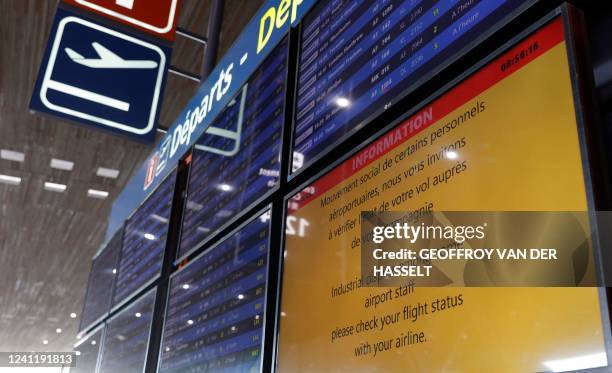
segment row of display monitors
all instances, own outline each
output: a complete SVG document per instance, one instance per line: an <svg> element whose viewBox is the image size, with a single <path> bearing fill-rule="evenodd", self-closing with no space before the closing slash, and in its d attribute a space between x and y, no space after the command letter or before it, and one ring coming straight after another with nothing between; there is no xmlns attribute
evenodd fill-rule
<svg viewBox="0 0 612 373"><path fill-rule="evenodd" d="M111 310L119 307L141 290L158 278L161 273L171 215L176 175L176 171L168 176L157 189L145 201L116 233L98 255L93 258L80 325L80 331L85 331L106 317Z"/></svg>
<svg viewBox="0 0 612 373"><path fill-rule="evenodd" d="M360 276L359 211L380 208L414 212L431 210L502 211L506 210L579 211L588 209L580 141L562 19L557 18L519 41L501 56L480 66L456 85L418 107L369 144L288 196L278 337L278 366L281 371L402 370L498 371L500 361L511 371L551 371L546 362L568 357L568 351L605 352L598 289L418 289L394 289L394 298L374 311L365 303L380 289L364 288ZM184 259L200 249L204 251L170 277L158 366L160 372L253 371L261 370L269 255L270 247L270 212L258 213L221 240L212 238L279 186L282 131L284 127L288 45L286 38L271 54L193 148L176 260ZM292 170L301 170L420 80L463 52L463 47L507 18L527 1L417 1L336 1L320 2L302 23ZM128 220L124 228L93 261L82 330L159 277L170 219L176 174L169 176ZM105 322L99 372L142 371L146 357L146 303L156 298L153 290ZM374 335L344 334L349 327L377 315L391 315L432 303L443 314L407 318ZM390 339L393 343L374 360L365 346Z"/></svg>
<svg viewBox="0 0 612 373"><path fill-rule="evenodd" d="M302 22L294 120L292 171L297 172L356 130L388 104L403 96L407 90L457 57L484 33L508 20L512 11L516 12L531 2L524 0L448 0L442 1L416 0L336 1L320 1ZM177 262L200 248L238 217L278 187L280 175L283 129L291 127L285 122L289 43L286 37L265 60L231 102L218 116L193 148L178 249ZM133 214L105 251L94 260L81 331L87 328L160 276L174 190L175 170Z"/></svg>
<svg viewBox="0 0 612 373"><path fill-rule="evenodd" d="M264 197L278 185L280 172L280 158L287 74L288 40L284 39L255 73L236 97L212 124L193 149L178 254L178 258L184 258L221 230L239 214ZM176 173L175 169L131 216L93 261L80 330L85 331L106 316L111 309L117 309L134 295L158 278L161 272L172 210Z"/></svg>
<svg viewBox="0 0 612 373"><path fill-rule="evenodd" d="M260 371L262 362L263 333L268 275L268 259L270 247L270 210L259 214L177 272L171 277L166 309L158 372L192 372L213 371L217 372ZM145 367L157 288L155 288L106 321L103 325L79 341L75 348L79 353L76 372L105 372L142 373Z"/></svg>

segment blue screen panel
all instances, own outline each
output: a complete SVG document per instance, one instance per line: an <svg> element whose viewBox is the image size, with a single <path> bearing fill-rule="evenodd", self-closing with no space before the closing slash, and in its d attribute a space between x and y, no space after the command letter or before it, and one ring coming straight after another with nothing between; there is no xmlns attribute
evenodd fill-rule
<svg viewBox="0 0 612 373"><path fill-rule="evenodd" d="M259 371L261 366L262 345L266 290L270 224L268 211L252 220L226 239L200 256L179 272L171 280L162 345L160 373L181 373L210 371L223 372Z"/></svg>
<svg viewBox="0 0 612 373"><path fill-rule="evenodd" d="M128 220L126 224L119 268L113 300L114 305L119 304L154 279L160 275L171 213L176 175L175 169L145 201Z"/></svg>
<svg viewBox="0 0 612 373"><path fill-rule="evenodd" d="M287 65L288 42L286 38L267 58L251 77L240 93L216 119L194 147L179 252L179 258L195 249L204 241L225 225L233 217L255 202L278 184L280 165L281 138L284 115L285 84Z"/></svg>
<svg viewBox="0 0 612 373"><path fill-rule="evenodd" d="M145 365L155 301L156 289L153 289L108 322L106 328L106 332L102 352L102 356L99 373L143 373Z"/></svg>
<svg viewBox="0 0 612 373"><path fill-rule="evenodd" d="M424 77L430 77L461 54L462 50L488 30L503 22L507 15L530 0L336 0L320 2L303 21L298 73L297 98L293 136L293 158L292 171L297 171L365 124L366 120L379 113L421 83Z"/></svg>
<svg viewBox="0 0 612 373"><path fill-rule="evenodd" d="M94 332L80 340L74 347L74 351L79 353L77 354L75 367L70 368L70 373L91 373L96 371L97 363L99 355L102 338L102 334L103 328L101 327Z"/></svg>
<svg viewBox="0 0 612 373"><path fill-rule="evenodd" d="M112 298L112 291L117 271L118 262L122 244L123 232L123 226L114 235L100 254L93 259L80 326L80 330L82 331L88 328L103 317L110 311Z"/></svg>

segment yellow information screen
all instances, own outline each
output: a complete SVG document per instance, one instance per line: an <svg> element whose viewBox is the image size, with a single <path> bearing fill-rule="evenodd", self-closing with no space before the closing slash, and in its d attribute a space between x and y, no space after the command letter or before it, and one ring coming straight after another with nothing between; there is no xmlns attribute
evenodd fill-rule
<svg viewBox="0 0 612 373"><path fill-rule="evenodd" d="M360 247L360 211L587 211L587 197L562 19L555 19L537 31L306 188L288 202L277 363L280 372L308 371L319 372L542 372L594 367L607 365L598 288L421 288L408 285L391 288L361 286Z"/></svg>

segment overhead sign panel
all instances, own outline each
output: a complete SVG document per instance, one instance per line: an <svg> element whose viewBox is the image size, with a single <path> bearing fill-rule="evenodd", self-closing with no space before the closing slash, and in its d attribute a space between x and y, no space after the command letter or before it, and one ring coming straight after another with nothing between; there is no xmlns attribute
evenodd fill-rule
<svg viewBox="0 0 612 373"><path fill-rule="evenodd" d="M158 0L154 1L138 0L63 0L67 3L78 6L96 13L103 16L137 28L144 31L169 40L173 40L175 36L176 22L178 14L179 0Z"/></svg>
<svg viewBox="0 0 612 373"><path fill-rule="evenodd" d="M170 50L109 28L81 17L62 9L58 9L45 54L41 66L30 104L31 109L91 125L100 128L151 141L154 137L163 86L170 54Z"/></svg>

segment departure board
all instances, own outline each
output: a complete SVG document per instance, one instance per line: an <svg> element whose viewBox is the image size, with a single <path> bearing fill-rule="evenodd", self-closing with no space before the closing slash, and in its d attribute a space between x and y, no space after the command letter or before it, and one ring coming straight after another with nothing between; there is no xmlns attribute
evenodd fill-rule
<svg viewBox="0 0 612 373"><path fill-rule="evenodd" d="M102 356L99 373L143 373L144 371L153 315L156 293L156 289L153 289L108 322L106 328L106 332L102 352Z"/></svg>
<svg viewBox="0 0 612 373"><path fill-rule="evenodd" d="M96 372L97 363L101 344L103 327L101 327L87 336L79 340L74 347L74 351L78 353L75 366L70 368L70 373L89 373Z"/></svg>
<svg viewBox="0 0 612 373"><path fill-rule="evenodd" d="M382 111L461 54L469 44L474 42L484 33L507 20L509 14L532 1L526 0L399 0L336 0L320 2L303 21L297 89L297 103L293 136L293 172L298 170L347 136L365 125L365 121Z"/></svg>
<svg viewBox="0 0 612 373"><path fill-rule="evenodd" d="M176 170L170 174L133 214L126 223L118 275L113 300L114 306L119 304L160 275L166 243L166 238L170 219L176 175Z"/></svg>
<svg viewBox="0 0 612 373"><path fill-rule="evenodd" d="M89 279L80 327L81 331L85 330L105 316L110 310L112 298L112 291L117 271L118 262L122 244L123 232L122 226L114 235L99 255L93 259Z"/></svg>
<svg viewBox="0 0 612 373"><path fill-rule="evenodd" d="M163 338L159 373L179 373L214 371L241 372L260 371L266 291L270 224L268 211L250 221L236 232L196 259L175 275L171 280Z"/></svg>
<svg viewBox="0 0 612 373"><path fill-rule="evenodd" d="M255 202L276 186L279 180L281 139L284 116L284 105L288 47L288 42L286 37L267 58L251 77L240 93L216 119L195 145L188 186L188 193L184 216L179 253L179 258L196 248L239 213Z"/></svg>

